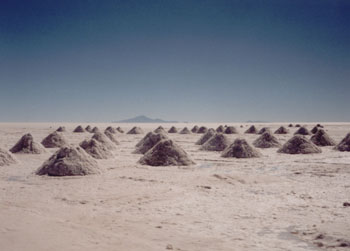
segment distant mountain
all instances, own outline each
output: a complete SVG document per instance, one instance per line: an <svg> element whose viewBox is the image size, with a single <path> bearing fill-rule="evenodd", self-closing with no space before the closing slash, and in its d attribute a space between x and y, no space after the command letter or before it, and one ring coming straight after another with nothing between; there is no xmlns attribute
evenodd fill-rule
<svg viewBox="0 0 350 251"><path fill-rule="evenodd" d="M133 118L117 121L115 122L118 123L177 123L177 121L167 121L160 119L152 119L147 117L143 115L141 115Z"/></svg>

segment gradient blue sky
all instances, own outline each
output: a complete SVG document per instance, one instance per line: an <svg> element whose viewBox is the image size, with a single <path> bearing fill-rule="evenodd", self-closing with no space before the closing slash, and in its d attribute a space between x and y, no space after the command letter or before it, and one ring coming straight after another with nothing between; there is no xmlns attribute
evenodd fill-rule
<svg viewBox="0 0 350 251"><path fill-rule="evenodd" d="M31 1L0 0L0 121L27 122L62 121L85 121L108 122L144 114L148 116L181 121L234 122L250 120L280 121L350 121L350 1L324 0L255 0L204 0L200 1L184 0L118 0L111 1L91 0L53 0Z"/></svg>

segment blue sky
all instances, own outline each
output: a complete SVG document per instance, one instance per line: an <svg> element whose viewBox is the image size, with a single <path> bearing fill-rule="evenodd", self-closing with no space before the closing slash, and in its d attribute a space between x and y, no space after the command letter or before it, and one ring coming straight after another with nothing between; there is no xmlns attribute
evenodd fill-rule
<svg viewBox="0 0 350 251"><path fill-rule="evenodd" d="M324 0L284 0L255 0L213 0L209 1L175 0L76 1L66 0L56 1L52 0L32 1L1 0L0 8L0 121L5 122L87 121L108 122L143 114L170 120L212 122L216 121L231 122L251 120L280 121L350 121L349 97L350 83L350 1Z"/></svg>

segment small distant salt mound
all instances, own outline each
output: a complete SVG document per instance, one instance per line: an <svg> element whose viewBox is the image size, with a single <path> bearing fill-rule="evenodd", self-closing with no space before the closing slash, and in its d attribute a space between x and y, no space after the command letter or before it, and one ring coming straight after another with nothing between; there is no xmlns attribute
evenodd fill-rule
<svg viewBox="0 0 350 251"><path fill-rule="evenodd" d="M224 126L221 125L217 127L216 132L221 133L223 133L225 129Z"/></svg>
<svg viewBox="0 0 350 251"><path fill-rule="evenodd" d="M62 146L67 145L67 141L63 135L56 131L55 131L43 139L41 143L44 147L49 148L64 147Z"/></svg>
<svg viewBox="0 0 350 251"><path fill-rule="evenodd" d="M94 139L101 143L105 146L110 150L115 150L116 148L115 144L113 144L107 136L99 132L98 132L93 135L92 139Z"/></svg>
<svg viewBox="0 0 350 251"><path fill-rule="evenodd" d="M0 166L6 166L17 163L17 161L13 155L9 152L1 148L0 149Z"/></svg>
<svg viewBox="0 0 350 251"><path fill-rule="evenodd" d="M135 149L134 153L139 154L145 154L145 153L159 142L162 140L167 139L168 139L168 137L162 133L158 133L150 132L136 145L136 151Z"/></svg>
<svg viewBox="0 0 350 251"><path fill-rule="evenodd" d="M199 129L199 128L196 124L191 130L192 133L197 133Z"/></svg>
<svg viewBox="0 0 350 251"><path fill-rule="evenodd" d="M238 132L235 127L231 126L229 126L225 129L224 133L227 134L237 134Z"/></svg>
<svg viewBox="0 0 350 251"><path fill-rule="evenodd" d="M295 135L290 139L277 151L278 153L297 154L305 154L320 153L322 152L320 148L318 147L312 142L305 137L301 135Z"/></svg>
<svg viewBox="0 0 350 251"><path fill-rule="evenodd" d="M244 158L251 158L260 157L261 155L256 149L249 145L245 139L236 139L233 143L224 150L221 156L224 157Z"/></svg>
<svg viewBox="0 0 350 251"><path fill-rule="evenodd" d="M83 148L88 154L94 158L99 159L105 159L112 158L113 156L113 155L109 149L103 144L94 139L89 139L91 140L84 140L84 141L80 143L81 148Z"/></svg>
<svg viewBox="0 0 350 251"><path fill-rule="evenodd" d="M94 133L100 132L99 128L98 127L94 127L91 132Z"/></svg>
<svg viewBox="0 0 350 251"><path fill-rule="evenodd" d="M178 131L176 127L172 126L169 130L168 133L177 133Z"/></svg>
<svg viewBox="0 0 350 251"><path fill-rule="evenodd" d="M45 152L44 148L39 144L35 142L32 135L28 133L23 136L22 137L10 150L10 152L15 153L20 153L39 154Z"/></svg>
<svg viewBox="0 0 350 251"><path fill-rule="evenodd" d="M317 124L316 127L323 128L324 128L324 126L320 124Z"/></svg>
<svg viewBox="0 0 350 251"><path fill-rule="evenodd" d="M134 127L128 132L126 133L128 134L143 134L143 130L139 127Z"/></svg>
<svg viewBox="0 0 350 251"><path fill-rule="evenodd" d="M92 133L92 128L89 124L85 129L85 131Z"/></svg>
<svg viewBox="0 0 350 251"><path fill-rule="evenodd" d="M198 145L202 145L213 136L215 135L215 133L214 129L210 129L206 132L208 133L206 133L194 144Z"/></svg>
<svg viewBox="0 0 350 251"><path fill-rule="evenodd" d="M166 134L166 132L163 127L159 126L161 127L159 127L153 131L156 133L159 133Z"/></svg>
<svg viewBox="0 0 350 251"><path fill-rule="evenodd" d="M343 140L342 138L342 140L335 148L336 150L343 151L350 151L350 134L349 132Z"/></svg>
<svg viewBox="0 0 350 251"><path fill-rule="evenodd" d="M288 129L287 129L283 126L280 127L273 133L278 134L288 134Z"/></svg>
<svg viewBox="0 0 350 251"><path fill-rule="evenodd" d="M55 131L60 132L65 132L66 130L67 129L63 126L61 126Z"/></svg>
<svg viewBox="0 0 350 251"><path fill-rule="evenodd" d="M159 142L152 148L148 151L145 154L139 161L140 164L154 166L186 166L194 164L194 163L189 157L185 151L171 140L167 139L168 140L163 140Z"/></svg>
<svg viewBox="0 0 350 251"><path fill-rule="evenodd" d="M116 134L117 132L118 131L114 128L110 126L108 126L105 130L105 132L109 132L113 134Z"/></svg>
<svg viewBox="0 0 350 251"><path fill-rule="evenodd" d="M296 124L295 127L301 127L301 125L300 124Z"/></svg>
<svg viewBox="0 0 350 251"><path fill-rule="evenodd" d="M203 126L199 128L197 132L199 134L203 134L207 132L208 130L208 128L204 126Z"/></svg>
<svg viewBox="0 0 350 251"><path fill-rule="evenodd" d="M266 132L270 132L271 134L271 132L270 128L266 127L264 127L260 129L258 133L258 134L262 134Z"/></svg>
<svg viewBox="0 0 350 251"><path fill-rule="evenodd" d="M221 133L217 133L213 136L202 145L200 149L202 150L211 151L222 151L227 148L230 144L230 143L227 137Z"/></svg>
<svg viewBox="0 0 350 251"><path fill-rule="evenodd" d="M85 152L82 148L78 147L73 147L65 146L59 150L48 159L36 172L37 175L62 176L68 176L83 175L96 174L100 173L97 162Z"/></svg>
<svg viewBox="0 0 350 251"><path fill-rule="evenodd" d="M80 125L76 127L73 132L76 133L81 133L85 132L84 128Z"/></svg>
<svg viewBox="0 0 350 251"><path fill-rule="evenodd" d="M334 140L322 129L318 129L318 131L312 136L310 140L316 145L319 146L335 146L336 144Z"/></svg>
<svg viewBox="0 0 350 251"><path fill-rule="evenodd" d="M255 126L253 125L249 127L245 132L247 134L256 134L257 132L257 130Z"/></svg>
<svg viewBox="0 0 350 251"><path fill-rule="evenodd" d="M310 133L307 128L303 127L301 127L293 134L296 135L310 135Z"/></svg>
<svg viewBox="0 0 350 251"><path fill-rule="evenodd" d="M271 132L267 131L254 141L253 144L255 147L262 148L266 148L279 147L282 145L278 142L277 138L272 135Z"/></svg>
<svg viewBox="0 0 350 251"><path fill-rule="evenodd" d="M116 138L115 134L114 134L109 131L105 131L104 133L111 141L117 145L119 145L119 143L117 139Z"/></svg>
<svg viewBox="0 0 350 251"><path fill-rule="evenodd" d="M117 131L121 132L119 133L124 133L124 131L121 127L117 127Z"/></svg>
<svg viewBox="0 0 350 251"><path fill-rule="evenodd" d="M293 124L289 124L288 127L293 127Z"/></svg>
<svg viewBox="0 0 350 251"><path fill-rule="evenodd" d="M310 131L312 134L316 134L319 128L316 126Z"/></svg>
<svg viewBox="0 0 350 251"><path fill-rule="evenodd" d="M180 134L191 134L191 131L186 127L184 128L180 131Z"/></svg>

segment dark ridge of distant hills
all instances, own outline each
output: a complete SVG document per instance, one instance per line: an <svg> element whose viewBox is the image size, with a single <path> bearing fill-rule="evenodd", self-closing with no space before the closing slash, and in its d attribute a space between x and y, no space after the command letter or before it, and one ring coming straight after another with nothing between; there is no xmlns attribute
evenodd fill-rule
<svg viewBox="0 0 350 251"><path fill-rule="evenodd" d="M118 121L114 121L114 123L179 123L176 121L167 121L160 119L154 119L147 117L143 115L142 115L132 118Z"/></svg>

